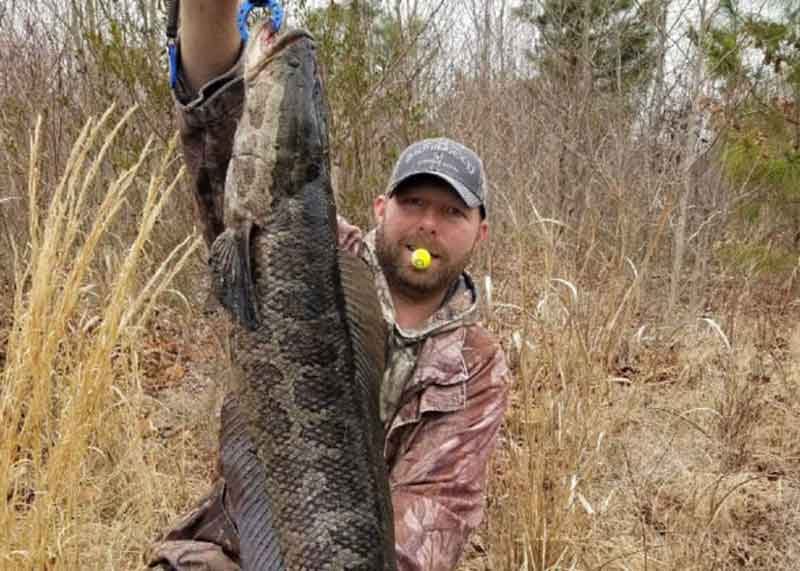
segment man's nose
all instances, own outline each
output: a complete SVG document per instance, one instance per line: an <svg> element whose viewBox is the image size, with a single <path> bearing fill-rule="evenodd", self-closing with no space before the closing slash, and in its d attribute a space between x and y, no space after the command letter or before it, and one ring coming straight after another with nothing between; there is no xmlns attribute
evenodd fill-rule
<svg viewBox="0 0 800 571"><path fill-rule="evenodd" d="M428 232L432 234L436 234L439 221L436 212L433 208L427 208L422 212L418 223L420 231Z"/></svg>

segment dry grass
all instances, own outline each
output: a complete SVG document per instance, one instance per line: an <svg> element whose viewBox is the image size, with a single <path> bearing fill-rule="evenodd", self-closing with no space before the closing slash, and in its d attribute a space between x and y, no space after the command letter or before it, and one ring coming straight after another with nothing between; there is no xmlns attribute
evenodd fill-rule
<svg viewBox="0 0 800 571"><path fill-rule="evenodd" d="M659 304L658 287L643 288L658 232L643 249L641 262L591 285L577 271L585 264L560 257L548 224L539 224L531 248L522 232L503 235L495 240L511 244L516 273L495 261L495 273L516 276L494 284L487 322L503 341L512 362L515 387L500 450L494 462L487 521L471 545L462 571L495 570L648 570L796 569L800 558L800 493L798 443L800 330L789 307L777 318L777 304L758 314L759 303L741 293L719 300L718 316L697 318L683 312L666 322L648 318ZM730 337L735 316L738 323L734 342ZM589 251L603 246L590 244Z"/></svg>
<svg viewBox="0 0 800 571"><path fill-rule="evenodd" d="M41 142L41 120L33 136L28 187L30 242L15 249L14 295L0 391L0 525L0 566L5 569L39 569L122 568L136 562L146 539L153 533L153 515L168 508L176 498L163 494L164 489L185 489L187 477L178 470L164 470L163 448L149 438L146 414L153 407L142 390L140 342L158 299L201 241L189 237L167 257L149 279L141 280L138 273L156 222L178 180L166 180L174 140L146 185L140 179L140 168L153 152L153 144L146 145L138 161L113 181L97 179L106 154L132 110L109 130L110 109L101 119L88 122L75 143L62 178L45 211L39 211L40 183L38 153ZM130 192L146 192L137 238L115 256L98 251L108 229ZM96 208L88 206L98 187L106 189ZM108 289L98 287L97 270L101 267ZM80 230L85 220L90 220L87 231Z"/></svg>
<svg viewBox="0 0 800 571"><path fill-rule="evenodd" d="M633 570L792 570L800 567L800 342L796 276L744 273L718 255L726 246L756 243L731 223L739 189L726 187L711 160L700 164L689 224L690 239L678 311L665 316L665 299L671 271L670 234L683 173L674 165L680 148L661 143L664 132L632 137L641 118L611 96L576 102L546 80L485 80L466 75L431 105L430 130L461 139L480 151L490 176L492 240L475 261L478 282L493 276L486 322L505 346L514 379L512 402L492 469L486 521L469 545L462 571ZM168 131L166 96L148 101L150 111L112 124L113 111L81 128L83 114L92 114L125 91L117 83L111 94L94 97L109 75L86 60L88 80L61 62L60 44L34 34L26 44L21 35L0 48L6 70L0 131L0 429L0 570L141 569L150 542L207 490L216 457L216 425L224 363L217 339L222 325L200 312L207 292L197 274L202 246L192 238L188 193L175 193L177 166L169 145L139 145L152 130ZM380 177L389 154L416 133L390 132L379 143L361 141L369 171L346 173L357 182ZM44 109L51 109L27 145L29 119ZM345 216L363 221L366 204L351 204ZM595 131L575 128L580 115ZM367 122L363 131L387 131Z"/></svg>
<svg viewBox="0 0 800 571"><path fill-rule="evenodd" d="M791 304L779 320L749 304L745 289L724 296L714 317L677 316L670 323L644 317L654 290L645 288L663 214L638 260L594 283L581 275L590 264L584 256L565 257L560 221L540 216L533 225L495 214L509 230L493 241L514 254L498 260L483 253L477 274L490 270L495 277L485 320L505 345L515 378L512 403L492 471L486 523L473 538L461 570L794 569L800 555L799 433L800 329L793 325ZM127 116L111 127L111 112L86 126L73 149L63 177L42 211L36 156L42 133L33 136L28 188L30 244L17 246L15 274L3 276L14 301L1 314L4 363L0 410L0 488L6 491L0 507L0 569L138 569L154 537L203 493L214 471L219 378L225 368L215 334L221 325L197 312L205 290L197 285L172 294L178 305L157 301L200 242L188 240L155 267L146 253L158 239L153 227L178 180L170 180L171 148L153 164L154 146L147 146L132 167L111 180L103 179L101 163ZM128 245L105 236L129 195L145 194L137 233ZM587 244L585 257L603 246ZM143 164L154 173L143 177Z"/></svg>
<svg viewBox="0 0 800 571"><path fill-rule="evenodd" d="M718 321L708 318L679 320L668 326L642 325L626 307L637 302L649 249L639 267L593 288L582 286L574 265L559 258L554 222L540 219L534 234L521 229L504 237L518 248L507 264L523 264L519 271L495 261L494 272L516 277L494 282L486 321L505 344L515 379L512 404L493 466L487 520L470 545L462 570L651 569L793 569L800 554L798 394L800 383L800 327L751 316L739 327L733 344ZM128 116L110 129L110 114L87 124L73 149L63 177L45 211L30 210L31 243L18 249L10 320L6 321L0 431L0 487L7 491L0 510L2 569L140 569L151 540L206 489L215 460L217 390L214 381L224 370L212 320L156 302L200 242L187 240L145 280L139 270L156 221L178 180L167 180L171 148L144 185L140 170L153 150L148 145L135 165L111 182L95 180L105 152ZM129 192L146 191L139 232L133 242L109 258L101 258L98 245ZM38 127L33 140L28 189L31 206L40 190L36 156L41 135ZM108 189L90 215L83 206L96 184Z"/></svg>
<svg viewBox="0 0 800 571"><path fill-rule="evenodd" d="M800 555L800 490L798 486L797 401L800 329L790 326L777 335L779 351L759 338L744 338L731 352L708 327L689 325L674 333L646 338L625 371L614 375L581 364L580 348L570 341L566 327L556 331L539 321L529 325L531 346L525 345L517 358L515 399L495 466L488 521L463 569L620 569L795 569Z"/></svg>

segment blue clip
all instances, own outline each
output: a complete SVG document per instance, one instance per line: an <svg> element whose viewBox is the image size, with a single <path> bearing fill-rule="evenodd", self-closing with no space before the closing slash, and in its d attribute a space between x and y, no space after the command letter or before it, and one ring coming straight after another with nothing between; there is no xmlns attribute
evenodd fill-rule
<svg viewBox="0 0 800 571"><path fill-rule="evenodd" d="M170 40L168 44L169 81L170 86L173 90L176 86L177 80L177 55L176 44L174 40Z"/></svg>
<svg viewBox="0 0 800 571"><path fill-rule="evenodd" d="M241 5L238 14L237 20L240 36L244 44L249 40L249 33L247 25L247 19L251 11L257 7L268 7L270 11L270 21L272 33L277 33L282 25L283 15L283 10L281 5L278 0L245 0Z"/></svg>

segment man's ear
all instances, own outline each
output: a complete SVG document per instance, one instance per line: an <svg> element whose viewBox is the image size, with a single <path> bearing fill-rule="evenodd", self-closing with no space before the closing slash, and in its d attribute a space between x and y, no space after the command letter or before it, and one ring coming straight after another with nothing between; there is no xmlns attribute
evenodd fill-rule
<svg viewBox="0 0 800 571"><path fill-rule="evenodd" d="M388 200L385 194L381 194L376 197L373 202L373 212L377 223L382 223L385 214L386 204Z"/></svg>
<svg viewBox="0 0 800 571"><path fill-rule="evenodd" d="M479 243L487 239L488 235L489 227L488 223L485 219L480 222L476 243Z"/></svg>

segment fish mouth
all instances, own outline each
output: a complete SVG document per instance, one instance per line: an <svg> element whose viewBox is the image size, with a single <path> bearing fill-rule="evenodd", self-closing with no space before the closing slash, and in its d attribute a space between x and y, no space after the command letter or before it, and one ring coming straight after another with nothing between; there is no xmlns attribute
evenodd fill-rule
<svg viewBox="0 0 800 571"><path fill-rule="evenodd" d="M264 24L254 32L254 38L258 38L258 42L252 42L256 54L247 60L245 78L246 82L252 82L258 74L280 55L289 45L303 38L315 42L314 37L305 29L294 29L272 33L270 26Z"/></svg>

